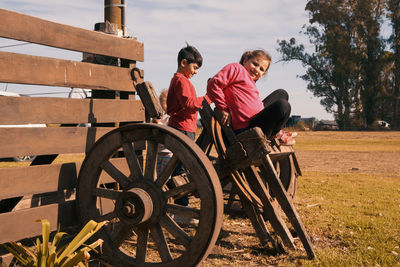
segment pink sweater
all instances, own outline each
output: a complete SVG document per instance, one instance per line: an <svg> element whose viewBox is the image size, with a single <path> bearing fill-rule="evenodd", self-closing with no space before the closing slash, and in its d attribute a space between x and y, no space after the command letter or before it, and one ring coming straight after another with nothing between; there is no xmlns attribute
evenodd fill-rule
<svg viewBox="0 0 400 267"><path fill-rule="evenodd" d="M232 126L234 130L237 130L248 127L250 121L252 117L261 111L264 107L255 83L250 76L245 68L240 63L231 63L226 66L220 71L208 82L207 89L207 94L219 110L231 113L230 114L232 119Z"/></svg>

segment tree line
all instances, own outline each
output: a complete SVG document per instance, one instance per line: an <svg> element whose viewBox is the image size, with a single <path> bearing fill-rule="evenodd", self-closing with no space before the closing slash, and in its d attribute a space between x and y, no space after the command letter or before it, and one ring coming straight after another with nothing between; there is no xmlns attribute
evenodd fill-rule
<svg viewBox="0 0 400 267"><path fill-rule="evenodd" d="M309 16L309 24L303 26L302 32L309 40L313 51L297 42L295 38L288 40L278 40L279 46L278 50L281 55L280 61L287 62L296 60L301 62L307 72L299 77L307 82L307 89L320 99L321 103L328 112L333 114L340 129L372 128L376 120L384 120L389 122L394 129L400 129L400 0L309 0L305 8ZM390 33L385 37L382 32L390 28Z"/></svg>

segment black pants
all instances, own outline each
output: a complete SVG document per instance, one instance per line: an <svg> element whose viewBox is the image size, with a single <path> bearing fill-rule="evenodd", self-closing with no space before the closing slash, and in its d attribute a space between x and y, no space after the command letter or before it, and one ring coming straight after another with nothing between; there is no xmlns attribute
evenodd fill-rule
<svg viewBox="0 0 400 267"><path fill-rule="evenodd" d="M264 105L264 109L257 114L251 119L250 123L249 128L256 127L260 127L266 136L269 138L274 135L276 135L285 124L289 118L291 110L291 107L288 101L289 96L285 90L281 89L277 89L269 95L263 100Z"/></svg>

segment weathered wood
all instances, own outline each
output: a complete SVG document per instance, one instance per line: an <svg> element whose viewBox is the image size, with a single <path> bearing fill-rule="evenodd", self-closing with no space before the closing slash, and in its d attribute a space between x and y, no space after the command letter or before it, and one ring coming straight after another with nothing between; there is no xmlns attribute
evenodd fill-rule
<svg viewBox="0 0 400 267"><path fill-rule="evenodd" d="M315 258L315 253L309 236L291 200L288 196L281 182L278 177L271 160L268 156L263 159L264 165L260 167L262 173L275 196L279 203L283 211L284 211L290 222L296 231L300 239L301 240L309 258L311 259Z"/></svg>
<svg viewBox="0 0 400 267"><path fill-rule="evenodd" d="M21 155L39 155L52 154L75 153L82 153L89 150L97 139L113 129L114 128L96 128L74 127L49 127L45 128L0 128L0 148L0 158L11 157Z"/></svg>
<svg viewBox="0 0 400 267"><path fill-rule="evenodd" d="M84 52L140 61L144 60L144 45L132 38L121 38L116 36L61 24L49 21L23 14L3 9L0 9L0 16L2 20L0 27L0 36L7 38L34 43L60 48L76 51Z"/></svg>
<svg viewBox="0 0 400 267"><path fill-rule="evenodd" d="M132 92L136 91L131 79L130 70L131 69L95 64L43 57L19 54L7 52L0 52L0 81L7 83L29 84L68 87L104 90L115 90Z"/></svg>
<svg viewBox="0 0 400 267"><path fill-rule="evenodd" d="M73 190L76 186L77 175L81 166L81 161L61 164L43 165L15 168L8 168L0 169L0 199L5 199L15 197L65 190ZM124 158L114 158L109 160L122 173L129 174L129 170ZM116 181L108 175L106 172L102 172L100 177L102 184Z"/></svg>
<svg viewBox="0 0 400 267"><path fill-rule="evenodd" d="M221 125L222 130L228 140L228 141L230 145L233 144L236 139L236 136L234 132L233 133L233 129L225 124L223 124L221 123L222 119L222 112L216 108L215 107L214 112L215 117L217 120Z"/></svg>
<svg viewBox="0 0 400 267"><path fill-rule="evenodd" d="M140 225L135 222L126 225L149 230L155 248L159 253L164 265L171 265L196 266L203 258L207 256L218 236L222 221L223 205L223 197L217 175L208 159L194 143L193 141L178 131L166 126L151 123L125 125L113 131L96 144L87 156L85 161L81 168L77 189L78 208L84 222L97 217L96 202L93 192L98 192L96 181L99 167L112 156L113 151L123 149L125 156L131 157L131 144L140 141L146 141L148 145L143 153L144 159L144 164L150 164L149 170L144 165L145 177L133 177L130 192L134 193L138 189L143 192L142 196L149 195L144 198L146 202L151 202L152 212L150 220L155 220ZM159 189L167 179L162 177L155 180L146 178L153 177L153 166L155 162L153 155L158 144L162 144L173 153L172 164L163 172L166 177L175 169L177 163L182 163L188 174L191 183L180 187L169 195L167 188ZM107 240L116 241L129 238L129 234L119 231L114 233L111 231L104 234L105 245L103 251L104 255L112 255L116 259L125 260L124 266L132 266L137 265L136 257L147 264L144 254L147 246L146 237L139 235L139 245L146 247L136 248L140 255L120 255L119 241L110 245ZM173 195L181 192L193 192L200 200L201 209L171 204ZM130 220L124 213L129 202L133 203L134 199L126 197L123 201L124 205L119 205L120 201L116 200L115 209L121 221ZM179 217L199 219L198 227L191 227L178 221ZM174 258L169 259L168 250L169 246L174 252ZM182 251L179 243L183 243L187 249ZM147 154L150 150L151 157L147 161ZM174 237L165 239L164 234ZM117 224L112 221L110 228ZM173 220L169 216L175 215ZM163 230L159 224L161 220ZM178 228L184 229L184 233ZM188 239L187 235L193 237Z"/></svg>
<svg viewBox="0 0 400 267"><path fill-rule="evenodd" d="M274 244L275 243L266 227L265 222L263 218L259 212L255 209L254 205L241 194L241 192L238 192L242 206L243 211L247 214L259 239L261 244L264 245L269 241L270 241Z"/></svg>
<svg viewBox="0 0 400 267"><path fill-rule="evenodd" d="M35 222L35 220L42 219L48 219L50 223L50 230L53 231L57 229L59 223L62 229L76 225L79 221L76 215L75 205L75 201L69 201L58 204L54 204L23 210L7 213L0 214L0 244L4 243L31 237L41 234L41 223Z"/></svg>
<svg viewBox="0 0 400 267"><path fill-rule="evenodd" d="M141 100L142 100L143 104L146 109L146 110L150 117L154 118L158 118L162 116L163 112L163 110L161 106L158 98L154 88L150 82L144 82L136 85L136 88Z"/></svg>
<svg viewBox="0 0 400 267"><path fill-rule="evenodd" d="M159 145L158 143L151 140L150 140L146 142L147 144L145 159L144 177L152 181L155 181L157 177L156 175L156 171L158 154L158 149Z"/></svg>
<svg viewBox="0 0 400 267"><path fill-rule="evenodd" d="M254 166L247 167L245 170L246 177L249 184L254 191L261 200L263 205L263 212L264 218L268 219L268 220L273 228L281 238L285 245L291 249L295 249L293 237L283 219L280 215L279 209L274 205L273 200L269 192Z"/></svg>
<svg viewBox="0 0 400 267"><path fill-rule="evenodd" d="M276 162L278 161L286 158L293 154L293 152L273 152L269 154L270 158L271 158L272 162Z"/></svg>
<svg viewBox="0 0 400 267"><path fill-rule="evenodd" d="M144 121L145 117L144 107L140 101L136 100L118 100L96 99L72 99L58 98L36 97L8 97L2 96L0 99L0 125L13 124L26 124L31 123L35 124L48 123L91 123L135 121Z"/></svg>
<svg viewBox="0 0 400 267"><path fill-rule="evenodd" d="M14 258L13 254L10 253L0 256L0 263L2 267L5 266L10 266L11 262L12 263Z"/></svg>
<svg viewBox="0 0 400 267"><path fill-rule="evenodd" d="M214 142L220 160L215 161L214 165L220 177L225 176L227 172L231 172L237 169L244 169L246 180L245 182L250 186L249 190L261 200L262 204L262 213L264 218L260 218L260 211L255 209L252 213L247 204L251 203L251 207L256 208L257 204L255 200L244 196L250 192L245 192L244 188L239 188L238 192L241 197L242 204L246 210L260 240L263 244L269 236L265 229L263 219L268 220L273 228L281 238L285 245L290 248L294 249L294 239L280 213L280 209L278 203L285 212L300 238L310 258L315 256L311 243L299 216L298 216L293 204L289 198L274 168L271 158L277 161L285 159L286 160L294 154L294 147L288 147L280 146L267 140L261 130L256 127L248 130L240 134L236 135L231 128L214 122L214 116L220 123L222 115L216 108L213 113L207 103L203 103L203 109L200 110L202 123L205 129L202 133L206 132ZM289 166L285 166L289 171L290 176L285 178L295 180L297 175L292 175L294 170L293 164L289 160ZM295 181L291 181L289 190L294 190L292 185L295 185ZM262 170L263 177L260 176L257 166ZM271 196L270 190L274 196L278 198L278 202ZM207 146L204 143L202 147L204 150ZM269 188L265 185L267 180ZM199 140L200 145L203 140Z"/></svg>

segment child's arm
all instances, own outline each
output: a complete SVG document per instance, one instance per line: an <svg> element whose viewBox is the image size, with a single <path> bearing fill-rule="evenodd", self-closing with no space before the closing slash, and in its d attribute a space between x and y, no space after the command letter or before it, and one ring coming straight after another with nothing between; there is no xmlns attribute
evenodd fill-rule
<svg viewBox="0 0 400 267"><path fill-rule="evenodd" d="M210 104L210 100L207 95L205 96L199 97L193 96L191 89L190 91L191 84L189 84L190 82L187 85L184 80L177 83L176 92L176 97L180 105L188 109L196 110L202 108L202 103L205 98Z"/></svg>
<svg viewBox="0 0 400 267"><path fill-rule="evenodd" d="M215 103L216 107L222 112L229 113L229 109L228 108L225 94L225 90L229 84L233 81L235 75L234 74L235 69L233 64L229 64L220 71L212 78L208 81L207 88L207 94L211 100Z"/></svg>

